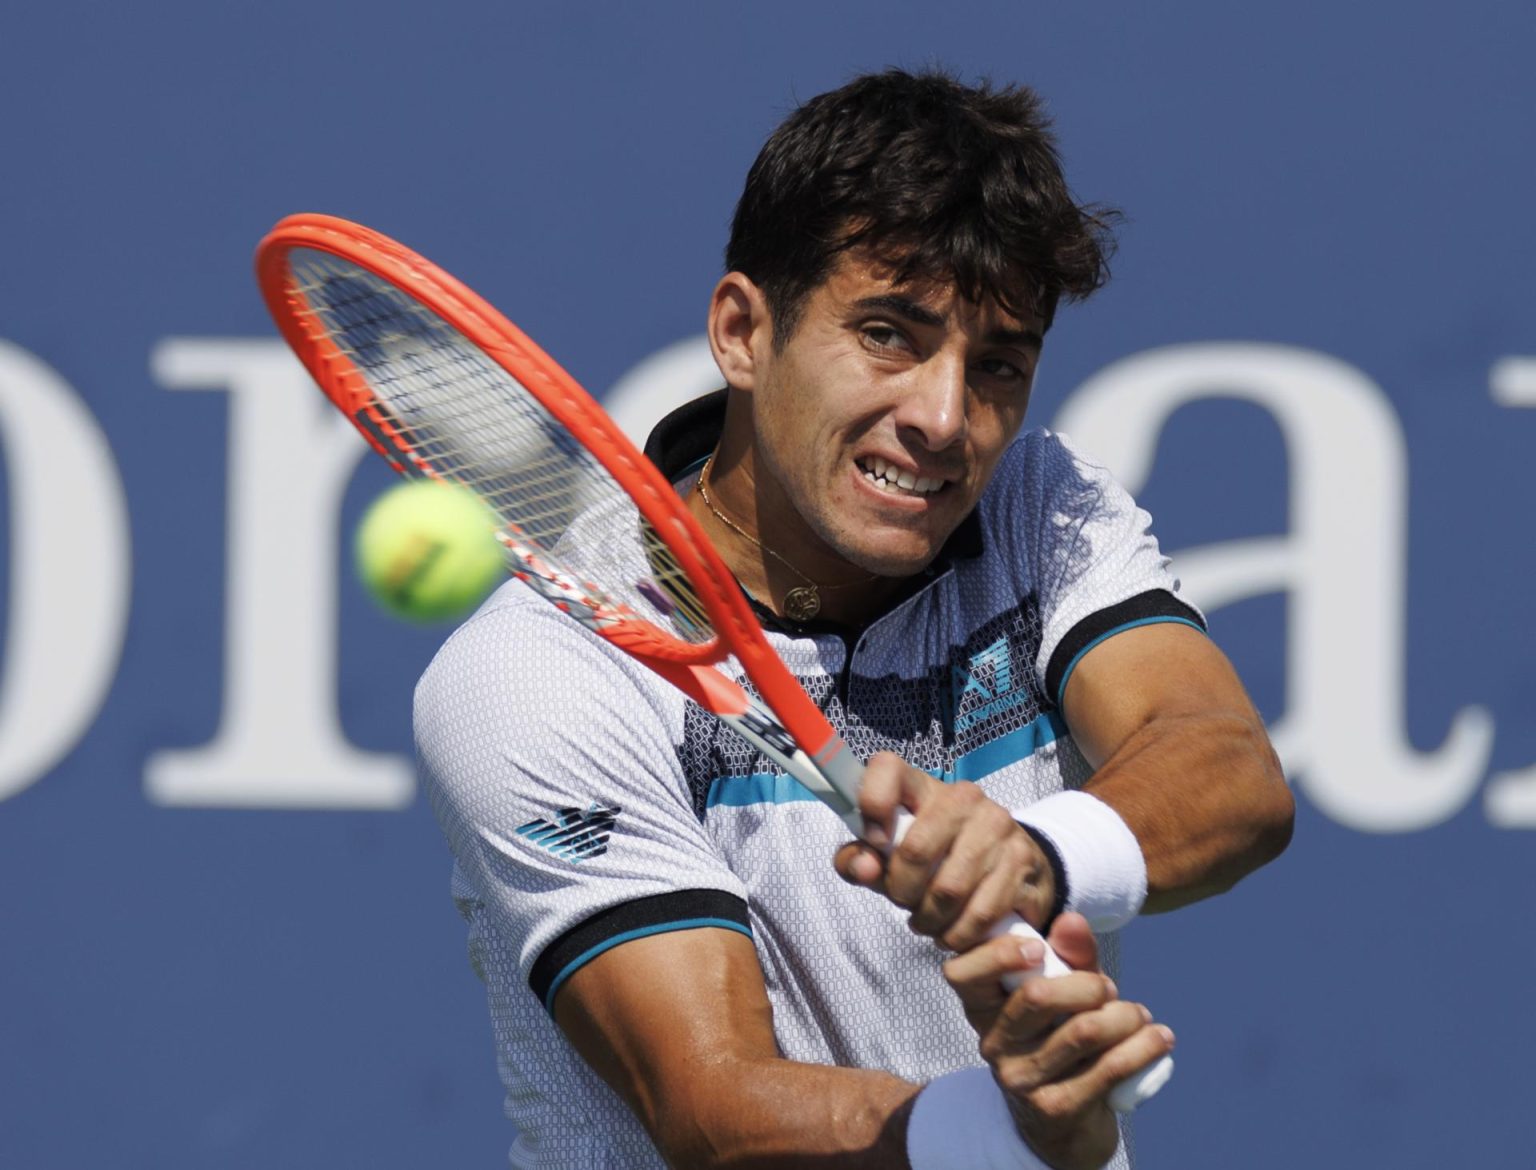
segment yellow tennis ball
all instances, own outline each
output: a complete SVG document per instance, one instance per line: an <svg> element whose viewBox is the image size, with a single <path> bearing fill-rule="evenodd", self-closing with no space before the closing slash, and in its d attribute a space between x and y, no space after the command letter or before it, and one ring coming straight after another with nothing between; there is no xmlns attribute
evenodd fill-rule
<svg viewBox="0 0 1536 1170"><path fill-rule="evenodd" d="M389 489L370 506L356 531L355 552L359 574L372 595L388 612L413 621L430 622L461 617L481 601L507 573L503 549L496 537L497 521L490 509L469 489L432 479L409 481Z"/></svg>

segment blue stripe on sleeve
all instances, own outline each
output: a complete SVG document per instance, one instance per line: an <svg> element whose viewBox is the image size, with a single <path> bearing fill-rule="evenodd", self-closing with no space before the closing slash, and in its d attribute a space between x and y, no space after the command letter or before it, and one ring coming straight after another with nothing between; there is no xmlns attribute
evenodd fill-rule
<svg viewBox="0 0 1536 1170"><path fill-rule="evenodd" d="M544 1001L545 1008L552 1013L555 996L566 980L585 964L606 951L627 941L658 934L703 927L717 927L733 930L751 939L752 934L750 929L737 922L720 918L697 918L657 924L633 930L612 936L593 946L569 962L552 981Z"/></svg>
<svg viewBox="0 0 1536 1170"><path fill-rule="evenodd" d="M1066 667L1055 698L1058 708L1062 705L1063 696L1072 673L1083 657L1091 650L1107 639L1133 628L1154 624L1171 623L1183 624L1203 634L1207 632L1196 622L1184 617L1172 615L1157 615L1131 621L1115 627L1097 636L1079 651L1070 661Z"/></svg>

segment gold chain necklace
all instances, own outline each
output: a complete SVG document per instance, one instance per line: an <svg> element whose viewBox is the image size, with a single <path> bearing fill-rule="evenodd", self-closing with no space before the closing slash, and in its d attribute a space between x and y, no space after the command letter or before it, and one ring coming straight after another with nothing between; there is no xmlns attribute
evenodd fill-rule
<svg viewBox="0 0 1536 1170"><path fill-rule="evenodd" d="M814 581L778 552L767 546L758 538L722 512L711 499L707 486L707 480L712 469L714 456L712 452L701 472L697 484L700 496L709 511L722 523L795 574L805 584L788 589L784 597L784 613L791 621L802 622L815 618L821 609L821 589L831 591L874 580L879 574L872 574L859 581L823 586Z"/></svg>

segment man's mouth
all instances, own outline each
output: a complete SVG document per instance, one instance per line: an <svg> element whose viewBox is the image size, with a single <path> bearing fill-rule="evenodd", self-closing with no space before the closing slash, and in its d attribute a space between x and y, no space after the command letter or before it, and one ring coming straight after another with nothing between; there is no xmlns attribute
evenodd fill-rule
<svg viewBox="0 0 1536 1170"><path fill-rule="evenodd" d="M893 494L917 496L930 496L945 488L947 480L941 478L920 476L906 470L902 470L880 457L873 456L855 461L867 482L883 491Z"/></svg>

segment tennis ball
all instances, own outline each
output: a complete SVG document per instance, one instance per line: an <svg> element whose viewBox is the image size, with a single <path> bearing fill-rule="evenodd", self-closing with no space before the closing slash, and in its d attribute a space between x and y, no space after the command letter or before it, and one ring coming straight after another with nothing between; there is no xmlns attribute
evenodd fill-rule
<svg viewBox="0 0 1536 1170"><path fill-rule="evenodd" d="M475 606L507 572L503 549L496 537L497 521L491 510L468 488L431 479L406 482L387 490L368 508L356 532L355 551L357 569L366 587L385 610L399 617L418 622L442 621L462 616Z"/></svg>

